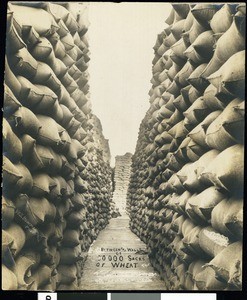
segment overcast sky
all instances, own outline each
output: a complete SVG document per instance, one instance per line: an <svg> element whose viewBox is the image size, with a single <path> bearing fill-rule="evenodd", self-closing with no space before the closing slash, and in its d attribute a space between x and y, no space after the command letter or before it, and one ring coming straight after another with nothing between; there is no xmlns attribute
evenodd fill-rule
<svg viewBox="0 0 247 300"><path fill-rule="evenodd" d="M111 3L91 2L89 5L89 19L91 24L88 30L91 55L89 70L90 74L90 88L93 111L101 120L104 135L109 141L112 158L112 164L116 155L122 155L128 152L134 153L138 134L139 126L149 106L149 98L148 93L151 86L150 82L152 74L151 70L154 53L152 48L154 45L158 34L166 27L165 20L171 9L171 5L167 3Z"/></svg>

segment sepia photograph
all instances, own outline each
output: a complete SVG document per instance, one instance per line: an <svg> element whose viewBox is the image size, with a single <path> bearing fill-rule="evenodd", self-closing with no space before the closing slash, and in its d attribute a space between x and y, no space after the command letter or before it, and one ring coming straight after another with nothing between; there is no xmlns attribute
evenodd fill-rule
<svg viewBox="0 0 247 300"><path fill-rule="evenodd" d="M91 2L9 1L6 5L6 26L3 79L2 138L3 148L2 183L2 291L47 291L112 292L111 300L157 300L179 300L172 292L169 297L166 291L243 291L243 235L245 88L246 3L140 2ZM216 300L216 293L206 293L201 297L195 293L188 294L183 300ZM116 291L151 292L143 296L124 297Z"/></svg>

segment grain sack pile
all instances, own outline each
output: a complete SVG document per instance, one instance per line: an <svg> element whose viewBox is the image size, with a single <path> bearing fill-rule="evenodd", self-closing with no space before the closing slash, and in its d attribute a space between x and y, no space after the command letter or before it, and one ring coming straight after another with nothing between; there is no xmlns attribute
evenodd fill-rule
<svg viewBox="0 0 247 300"><path fill-rule="evenodd" d="M112 201L113 203L113 207L115 207L120 214L126 214L126 199L129 182L131 167L131 161L132 155L131 153L127 153L124 155L115 157L115 162L114 181L114 185L115 189L114 189Z"/></svg>
<svg viewBox="0 0 247 300"><path fill-rule="evenodd" d="M13 2L8 4L7 21L3 122L3 188L2 211L3 238L2 249L2 289L7 290L19 289L26 290L74 290L83 285L80 281L87 250L100 231L108 224L111 192L111 168L107 159L110 155L106 147L102 147L98 137L102 136L102 128L98 129L91 108L88 80L89 47L87 38L88 22L86 5L74 3L57 4L48 2Z"/></svg>
<svg viewBox="0 0 247 300"><path fill-rule="evenodd" d="M242 290L242 246L243 222L244 118L245 52L245 4L199 4L194 5L183 4L173 4L171 12L166 21L168 26L158 36L154 51L152 87L150 91L150 107L140 126L139 135L133 160L128 197L128 204L130 208L130 227L150 248L150 261L163 278L167 289L198 290Z"/></svg>

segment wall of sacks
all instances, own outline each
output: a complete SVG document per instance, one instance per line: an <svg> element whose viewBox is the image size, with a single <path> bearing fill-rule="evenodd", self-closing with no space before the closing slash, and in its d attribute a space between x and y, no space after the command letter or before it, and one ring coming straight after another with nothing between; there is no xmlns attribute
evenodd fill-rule
<svg viewBox="0 0 247 300"><path fill-rule="evenodd" d="M243 144L244 128L245 45L245 4L200 4L195 5L183 4L173 4L171 12L166 21L167 27L158 36L154 49L152 87L150 91L150 107L140 126L139 135L132 164L132 171L128 193L128 204L130 208L130 228L149 246L151 262L164 280L165 289L198 290L240 290L242 286L242 245L243 223L243 172L244 148Z"/></svg>
<svg viewBox="0 0 247 300"><path fill-rule="evenodd" d="M115 164L114 179L114 183L115 189L114 189L112 201L114 205L120 213L122 216L122 214L126 214L126 199L128 188L131 169L131 162L132 154L130 153L125 153L127 154L121 156L119 155L115 157Z"/></svg>
<svg viewBox="0 0 247 300"><path fill-rule="evenodd" d="M75 3L57 4L46 2L20 2L8 4L7 21L3 122L3 188L2 211L3 240L2 247L2 289L7 290L19 289L24 290L54 290L83 288L83 284L80 280L87 251L93 241L109 221L109 199L112 193L111 178L111 169L109 163L104 157L109 157L111 153L104 153L98 136L103 134L95 131L96 124L91 108L88 80L89 76L87 69L89 60L87 6Z"/></svg>

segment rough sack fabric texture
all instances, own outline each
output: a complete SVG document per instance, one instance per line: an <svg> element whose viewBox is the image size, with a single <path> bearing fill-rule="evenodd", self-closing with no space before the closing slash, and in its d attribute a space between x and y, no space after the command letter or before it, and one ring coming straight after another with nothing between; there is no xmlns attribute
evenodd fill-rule
<svg viewBox="0 0 247 300"><path fill-rule="evenodd" d="M100 120L92 113L88 82L89 75L87 70L90 52L87 40L88 21L86 4L70 3L59 4L44 2L29 3L25 2L8 3L8 7L4 103L3 136L3 199L2 203L3 239L3 264L2 289L7 290L70 290L83 289L81 278L88 249L99 233L108 223L110 216L110 200L112 196L112 170L110 166L110 154L108 142L103 135Z"/></svg>
<svg viewBox="0 0 247 300"><path fill-rule="evenodd" d="M141 123L135 152L132 158L132 168L128 193L128 211L130 215L130 229L148 245L151 263L165 281L164 289L173 290L242 290L242 247L243 221L244 119L245 49L245 5L241 8L236 4L172 4L172 10L166 21L168 26L158 36L154 49L152 88L149 93L150 99L150 107Z"/></svg>

